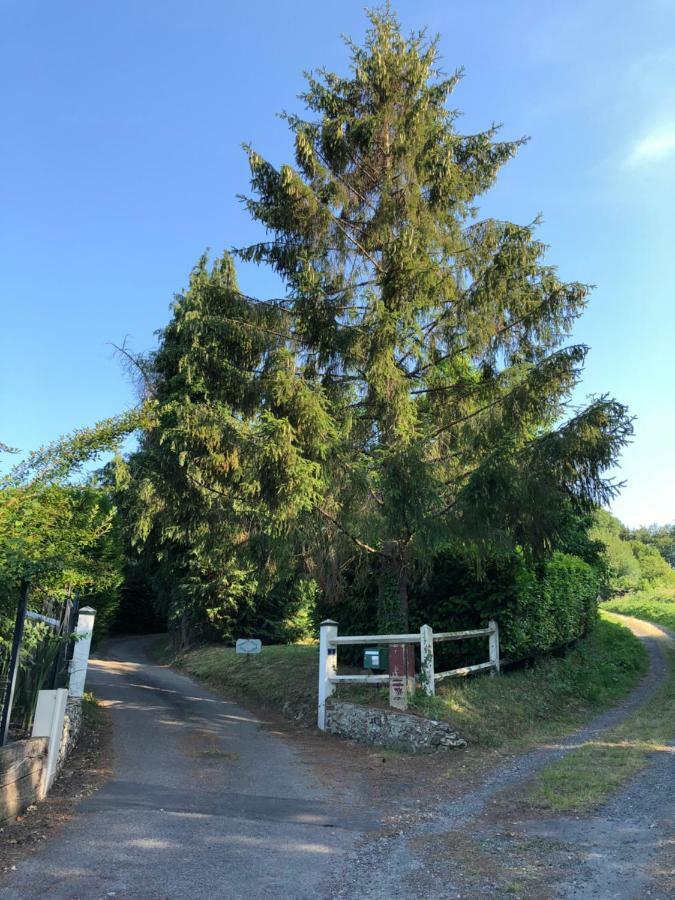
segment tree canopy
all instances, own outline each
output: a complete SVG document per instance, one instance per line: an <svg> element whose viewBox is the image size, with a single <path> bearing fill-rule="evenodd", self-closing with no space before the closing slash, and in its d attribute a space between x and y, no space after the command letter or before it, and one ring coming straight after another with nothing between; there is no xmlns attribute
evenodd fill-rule
<svg viewBox="0 0 675 900"><path fill-rule="evenodd" d="M153 556L154 576L170 587L167 601L173 613L231 626L253 602L284 613L283 594L301 603L310 579L327 599L336 603L361 571L378 593L381 625L406 626L410 591L439 551L458 546L477 560L518 551L533 559L550 553L569 527L570 515L584 514L613 497L618 487L606 474L633 431L625 406L604 395L577 409L569 405L589 348L566 341L589 296L587 284L561 281L536 233L537 225L480 218L478 202L523 142L502 140L495 125L478 134L462 134L452 100L462 72L447 77L439 70L438 43L422 33L405 36L389 9L369 13L370 27L362 47L347 41L352 66L345 76L322 70L307 77L303 115L285 114L295 148L293 164L275 165L247 146L252 190L243 202L266 232L265 240L237 250L234 257L271 267L287 287L283 297L261 300L246 296L238 289L232 256L198 262L187 291L178 296L157 353L145 362L157 412L129 465L128 538Z"/></svg>

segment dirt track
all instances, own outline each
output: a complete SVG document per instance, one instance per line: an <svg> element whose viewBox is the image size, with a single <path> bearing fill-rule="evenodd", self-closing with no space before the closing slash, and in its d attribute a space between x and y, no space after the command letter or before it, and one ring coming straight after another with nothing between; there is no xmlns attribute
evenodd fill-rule
<svg viewBox="0 0 675 900"><path fill-rule="evenodd" d="M639 620L619 617L647 645L651 667L642 682L624 701L560 743L532 751L455 788L450 800L427 807L424 817L366 843L348 861L339 897L357 897L356 885L370 885L360 895L367 897L473 898L494 897L555 898L619 898L637 900L647 897L665 900L675 895L675 755L663 752L640 775L592 816L542 818L519 799L521 788L547 764L617 724L648 700L664 682L666 667L661 648L664 643L675 639L667 630Z"/></svg>

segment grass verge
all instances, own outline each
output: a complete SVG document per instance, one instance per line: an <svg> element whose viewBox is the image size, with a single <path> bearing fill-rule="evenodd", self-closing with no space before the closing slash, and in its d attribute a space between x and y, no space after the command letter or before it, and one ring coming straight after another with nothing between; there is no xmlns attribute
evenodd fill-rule
<svg viewBox="0 0 675 900"><path fill-rule="evenodd" d="M471 743L489 747L523 747L564 734L596 712L611 706L634 686L647 668L647 654L641 643L625 627L602 618L594 630L564 657L547 659L520 671L507 672L497 679L484 676L445 682L434 699L416 694L411 707L421 714L450 721ZM187 673L231 698L260 707L276 708L292 717L314 722L316 706L318 648L310 645L265 646L259 656L247 657L239 656L230 648L211 646L182 654L175 662ZM347 688L340 686L340 698L366 702L373 699L372 688ZM154 649L164 662L172 661L167 641Z"/></svg>
<svg viewBox="0 0 675 900"><path fill-rule="evenodd" d="M307 718L315 719L318 664L318 646L305 644L265 645L259 655L238 655L234 649L217 645L208 646L189 651L176 656L168 638L163 638L154 645L153 654L158 661L173 664L206 685L226 694L229 698L258 707L276 709L292 717Z"/></svg>
<svg viewBox="0 0 675 900"><path fill-rule="evenodd" d="M646 592L638 592L627 597L613 600L603 604L605 610L644 619L666 627L675 630L675 599L668 599Z"/></svg>
<svg viewBox="0 0 675 900"><path fill-rule="evenodd" d="M524 670L508 672L497 678L483 677L445 682L433 698L417 695L414 705L424 714L450 720L469 741L487 747L508 747L513 749L560 737L596 713L609 707L633 688L647 668L648 660L645 649L636 637L624 626L601 617L595 629L562 658L546 658Z"/></svg>
<svg viewBox="0 0 675 900"><path fill-rule="evenodd" d="M675 642L664 637L662 647L668 666L668 675L663 685L651 700L618 726L604 733L601 740L588 742L570 752L546 768L537 776L530 797L535 806L560 812L585 812L597 806L629 779L645 767L660 752L673 753L673 747L668 745L675 737Z"/></svg>

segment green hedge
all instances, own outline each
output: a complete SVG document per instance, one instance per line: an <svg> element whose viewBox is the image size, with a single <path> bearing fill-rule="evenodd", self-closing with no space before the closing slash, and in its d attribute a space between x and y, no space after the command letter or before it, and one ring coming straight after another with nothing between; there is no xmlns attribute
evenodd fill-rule
<svg viewBox="0 0 675 900"><path fill-rule="evenodd" d="M556 552L545 565L540 576L524 568L519 574L513 599L494 615L500 622L503 656L516 659L544 653L566 645L583 635L595 621L597 614L597 601L600 585L597 573L589 564L574 556Z"/></svg>
<svg viewBox="0 0 675 900"><path fill-rule="evenodd" d="M547 653L566 645L584 634L595 620L600 582L596 569L578 557L556 551L549 560L538 567L528 566L522 557L516 554L508 560L488 566L482 578L478 578L469 565L460 559L440 559L428 588L420 591L415 607L414 628L427 620L437 630L461 630L485 625L492 618L499 623L502 656L512 659L522 659ZM447 651L448 661L457 659L458 652L467 654L465 643ZM484 655L480 647L471 657Z"/></svg>
<svg viewBox="0 0 675 900"><path fill-rule="evenodd" d="M423 624L430 624L435 631L452 631L483 627L491 618L499 622L502 656L515 660L546 654L568 644L583 635L596 619L600 579L598 570L577 556L556 552L546 561L537 566L528 564L520 554L486 564L479 578L474 564L465 556L449 552L438 556L428 577L410 590L410 629L415 631ZM343 633L378 633L377 601L372 578L365 586L355 584L353 594L346 597L343 603L331 607L318 603L317 618L328 616L337 620ZM438 668L483 661L487 656L483 638L437 645Z"/></svg>

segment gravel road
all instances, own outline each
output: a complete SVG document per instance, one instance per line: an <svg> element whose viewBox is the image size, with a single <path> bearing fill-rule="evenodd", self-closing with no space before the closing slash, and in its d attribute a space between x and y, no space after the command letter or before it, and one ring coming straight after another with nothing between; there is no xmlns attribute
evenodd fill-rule
<svg viewBox="0 0 675 900"><path fill-rule="evenodd" d="M664 682L668 670L661 650L664 643L675 638L667 629L636 619L617 615L644 642L650 657L650 669L641 683L625 700L564 740L526 753L485 774L480 783L463 786L451 799L426 805L426 813L403 829L391 829L350 852L338 897L352 900L359 884L364 886L357 896L371 898L422 898L432 900L517 897L547 900L557 897L572 900L644 900L668 900L675 895L675 756L665 752L591 816L559 816L543 819L522 799L522 789L540 769L587 741L600 739L604 731L616 725L649 700Z"/></svg>
<svg viewBox="0 0 675 900"><path fill-rule="evenodd" d="M113 775L100 791L80 805L77 816L52 840L18 866L0 886L0 898L72 900L115 897L148 900L287 897L308 898L324 894L332 865L363 835L379 826L372 813L349 800L329 800L309 767L287 742L262 727L249 712L204 690L188 678L153 663L146 654L147 637L109 641L99 658L91 661L88 684L112 713L114 750Z"/></svg>

